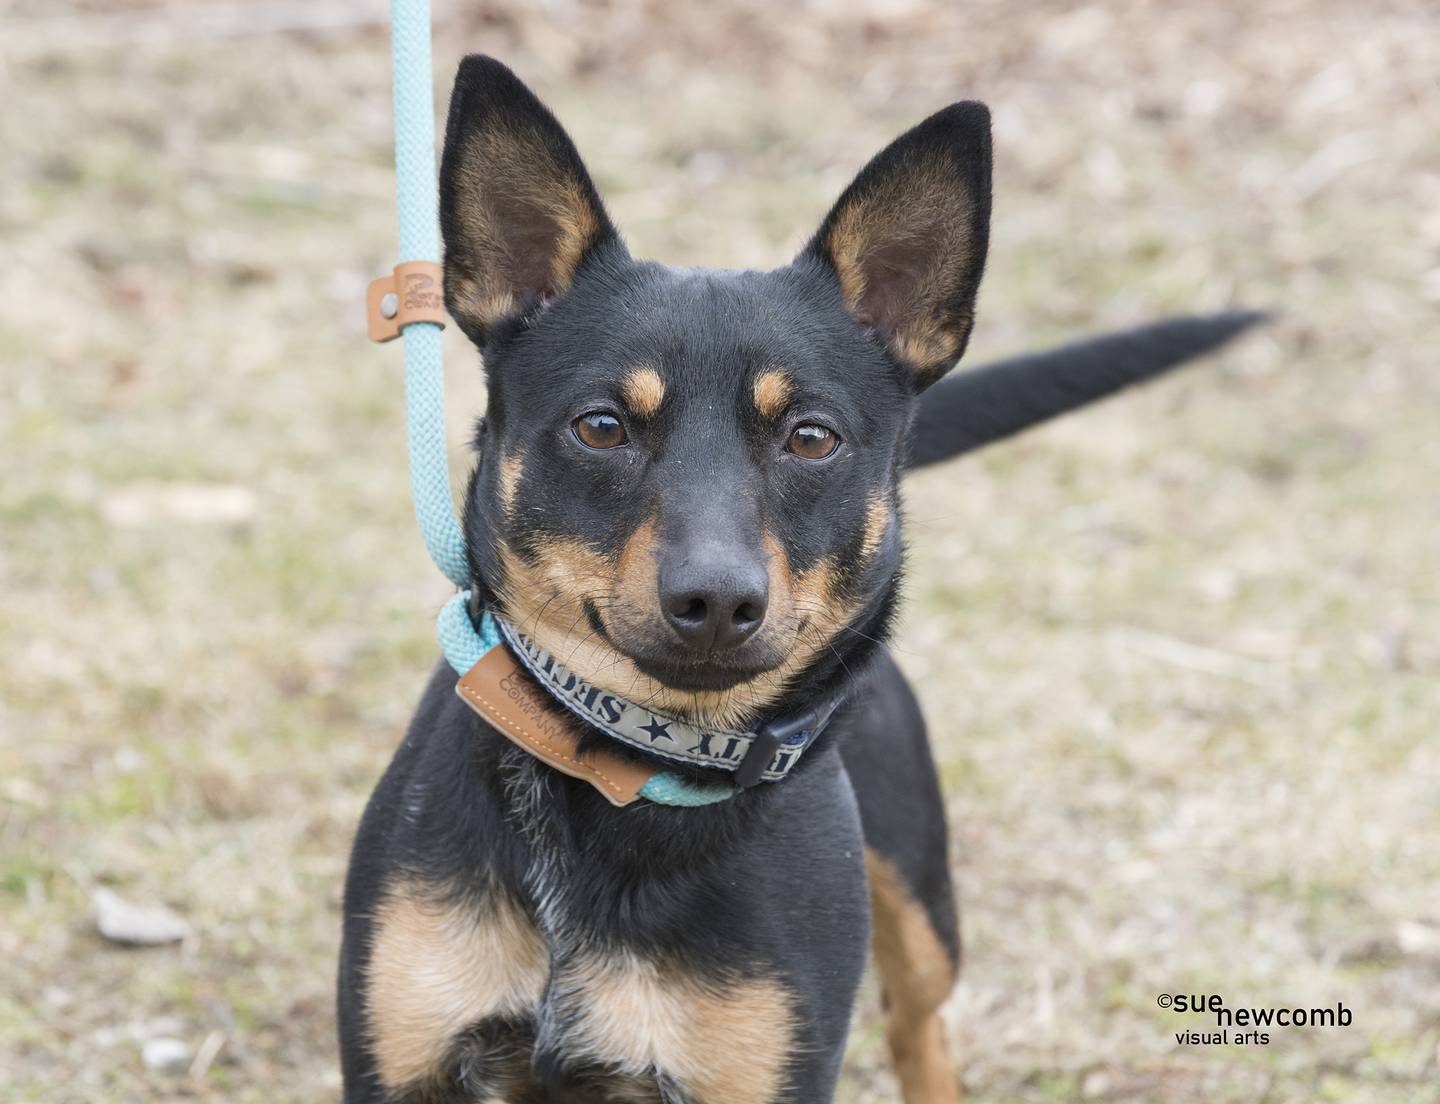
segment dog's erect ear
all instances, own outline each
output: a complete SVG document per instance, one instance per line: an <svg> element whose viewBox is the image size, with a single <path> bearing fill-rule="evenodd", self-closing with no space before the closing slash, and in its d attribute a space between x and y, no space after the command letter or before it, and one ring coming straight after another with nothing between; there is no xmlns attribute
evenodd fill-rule
<svg viewBox="0 0 1440 1104"><path fill-rule="evenodd" d="M464 331L483 349L488 331L499 321L525 312L566 291L590 251L617 236L573 143L548 109L508 68L490 57L472 55L461 61L450 106L440 175L440 216L445 249L445 305Z"/></svg>
<svg viewBox="0 0 1440 1104"><path fill-rule="evenodd" d="M894 141L864 168L831 210L805 252L828 263L837 277L848 309L864 326L873 327L898 359L912 368L918 388L934 382L960 358L971 331L976 296L987 252L991 201L991 148L989 111L982 103L962 102L943 109Z"/></svg>

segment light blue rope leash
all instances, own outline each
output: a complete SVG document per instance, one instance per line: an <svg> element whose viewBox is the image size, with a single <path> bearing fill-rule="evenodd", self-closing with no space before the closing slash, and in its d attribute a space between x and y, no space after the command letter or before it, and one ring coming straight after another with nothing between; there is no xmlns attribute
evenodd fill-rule
<svg viewBox="0 0 1440 1104"><path fill-rule="evenodd" d="M392 0L392 54L400 261L439 261L438 199L435 163L430 0ZM432 322L411 322L403 326L407 435L411 487L416 518L431 559L458 588L468 586L469 575L464 538L455 514L446 456L441 326ZM448 663L462 676L489 650L502 645L498 627L487 615L478 633L468 613L468 590L451 597L437 618L437 634ZM658 804L693 807L724 801L737 791L731 786L695 784L670 771L655 774L639 793Z"/></svg>
<svg viewBox="0 0 1440 1104"><path fill-rule="evenodd" d="M400 261L439 261L438 201L434 157L435 141L430 33L431 23L429 0L392 0L392 54ZM433 561L456 586L463 587L469 582L464 539L454 511L446 457L441 325L416 321L403 327L408 450L413 502L421 534Z"/></svg>

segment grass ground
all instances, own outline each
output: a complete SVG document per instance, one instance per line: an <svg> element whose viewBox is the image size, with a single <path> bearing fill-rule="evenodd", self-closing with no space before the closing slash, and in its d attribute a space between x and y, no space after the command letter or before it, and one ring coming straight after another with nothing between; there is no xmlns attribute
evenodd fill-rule
<svg viewBox="0 0 1440 1104"><path fill-rule="evenodd" d="M908 483L913 569L899 656L921 683L948 791L969 961L951 1011L973 1101L1416 1102L1440 1100L1440 374L1440 15L1427 3L1265 0L1254 3L809 4L784 16L755 0L680 9L654 1L529 5L439 3L437 74L468 49L497 52L537 85L571 128L636 251L678 262L763 265L787 259L855 168L896 131L953 97L980 96L996 110L998 221L972 356L982 358L1166 313L1247 304L1286 312L1273 329L1188 374ZM3 5L0 219L0 435L7 460L0 501L0 1098L42 1101L305 1101L336 1096L332 980L343 864L353 827L436 654L429 619L447 593L412 531L404 470L398 351L363 341L363 284L393 263L387 43L379 4L10 2ZM1168 992L1219 993L1231 1004L1349 1006L1352 1027L1278 1031L1267 1046L1177 1046L1174 1030L1203 1023L1156 1006ZM97 886L176 909L196 933L179 946L125 951L96 935L88 904ZM872 993L856 1023L841 1100L894 1100ZM448 333L453 442L481 403L476 358ZM158 1035L217 1052L190 1073L148 1072L140 1049Z"/></svg>

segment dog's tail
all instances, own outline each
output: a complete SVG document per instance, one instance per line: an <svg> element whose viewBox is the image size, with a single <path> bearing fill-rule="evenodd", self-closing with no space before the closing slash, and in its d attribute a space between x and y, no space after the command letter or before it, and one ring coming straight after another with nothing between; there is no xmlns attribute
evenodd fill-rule
<svg viewBox="0 0 1440 1104"><path fill-rule="evenodd" d="M960 372L936 385L923 395L911 430L907 466L911 469L927 466L979 448L1161 374L1218 347L1269 316L1263 312L1239 311L1209 316L1172 318L1131 330L1110 334Z"/></svg>

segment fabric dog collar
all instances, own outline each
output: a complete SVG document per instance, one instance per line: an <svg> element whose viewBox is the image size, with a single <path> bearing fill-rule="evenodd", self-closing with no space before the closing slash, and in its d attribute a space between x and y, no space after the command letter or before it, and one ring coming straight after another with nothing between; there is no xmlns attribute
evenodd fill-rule
<svg viewBox="0 0 1440 1104"><path fill-rule="evenodd" d="M838 698L796 716L770 721L754 730L702 729L678 717L645 707L583 681L504 617L490 614L529 673L561 704L587 724L628 745L672 761L698 767L716 768L734 772L736 785L747 789L762 781L782 781L827 724L839 704Z"/></svg>
<svg viewBox="0 0 1440 1104"><path fill-rule="evenodd" d="M590 782L615 805L627 805L641 797L663 805L698 806L722 801L759 782L782 780L827 724L842 700L839 696L798 716L770 721L754 730L704 730L672 715L652 710L584 682L508 622L486 610L476 626L468 611L469 592L455 595L442 610L436 625L446 658L461 677L455 689L462 700L507 737L560 771ZM678 774L637 764L599 747L580 757L578 731L566 712L622 743L679 763L731 771L736 784L694 783Z"/></svg>

